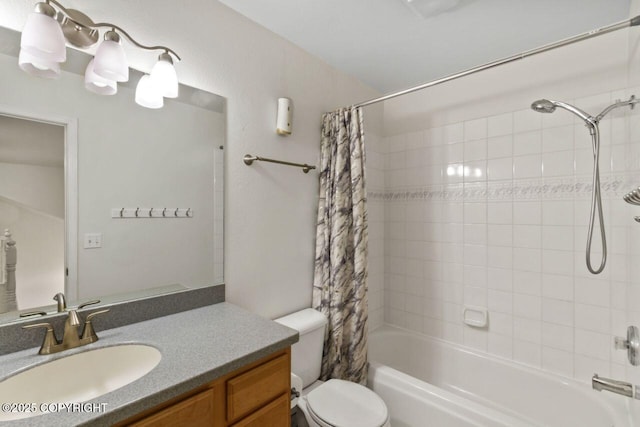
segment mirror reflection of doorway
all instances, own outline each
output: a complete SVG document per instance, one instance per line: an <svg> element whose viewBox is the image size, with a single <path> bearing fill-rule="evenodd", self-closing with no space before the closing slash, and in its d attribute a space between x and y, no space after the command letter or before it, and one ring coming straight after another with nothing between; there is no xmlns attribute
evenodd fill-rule
<svg viewBox="0 0 640 427"><path fill-rule="evenodd" d="M65 126L57 125L8 116L0 115L0 236L8 228L17 249L17 261L15 277L18 310L50 304L52 296L58 292L64 292L65 282ZM3 300L6 283L0 283L0 304ZM7 269L3 264L0 268Z"/></svg>

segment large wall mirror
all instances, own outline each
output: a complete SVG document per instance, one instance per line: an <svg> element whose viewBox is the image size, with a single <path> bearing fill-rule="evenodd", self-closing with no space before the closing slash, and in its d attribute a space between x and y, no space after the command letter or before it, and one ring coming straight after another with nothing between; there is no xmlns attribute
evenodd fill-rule
<svg viewBox="0 0 640 427"><path fill-rule="evenodd" d="M166 99L163 109L152 110L141 107L134 102L135 85L142 74L132 69L129 83L120 85L115 96L100 96L85 90L83 72L91 56L68 48L68 59L61 77L56 80L39 79L20 71L17 61L20 33L0 28L0 206L0 235L8 228L17 249L15 283L18 312L22 312L53 304L52 298L56 292L65 292L69 304L97 298L111 301L164 292L223 283L223 173L226 117L224 97L181 85L179 99ZM6 263L0 277L0 308L6 296ZM17 313L0 314L0 321L17 318Z"/></svg>

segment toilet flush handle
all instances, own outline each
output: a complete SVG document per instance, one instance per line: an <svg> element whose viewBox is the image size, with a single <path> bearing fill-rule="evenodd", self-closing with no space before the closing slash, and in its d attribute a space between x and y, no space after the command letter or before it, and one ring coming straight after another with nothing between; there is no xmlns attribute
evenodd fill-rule
<svg viewBox="0 0 640 427"><path fill-rule="evenodd" d="M300 392L295 389L297 388L293 387L291 389L291 400L295 399L296 398L300 397Z"/></svg>

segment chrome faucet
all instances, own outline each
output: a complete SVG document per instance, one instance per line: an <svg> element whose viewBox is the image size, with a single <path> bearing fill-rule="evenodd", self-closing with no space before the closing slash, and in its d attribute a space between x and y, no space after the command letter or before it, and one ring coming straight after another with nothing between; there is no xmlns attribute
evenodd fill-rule
<svg viewBox="0 0 640 427"><path fill-rule="evenodd" d="M640 394L636 389L637 387L630 383L611 379L607 378L599 377L596 373L592 378L592 388L598 391L604 390L625 396L633 398L640 399Z"/></svg>
<svg viewBox="0 0 640 427"><path fill-rule="evenodd" d="M54 301L57 301L57 312L60 313L66 311L66 301L65 297L63 293L57 293L53 298Z"/></svg>
<svg viewBox="0 0 640 427"><path fill-rule="evenodd" d="M65 321L62 342L57 339L52 325L46 322L23 326L23 329L46 328L45 336L41 347L38 353L43 355L55 353L89 344L99 340L93 327L92 320L97 315L111 311L108 309L101 310L90 313L86 318L82 334L78 333L78 328L80 321L76 309L68 310L67 311L63 293L59 293L54 298L58 303L58 309L63 306L68 315ZM95 300L79 305L78 310L88 305L99 303L99 300Z"/></svg>

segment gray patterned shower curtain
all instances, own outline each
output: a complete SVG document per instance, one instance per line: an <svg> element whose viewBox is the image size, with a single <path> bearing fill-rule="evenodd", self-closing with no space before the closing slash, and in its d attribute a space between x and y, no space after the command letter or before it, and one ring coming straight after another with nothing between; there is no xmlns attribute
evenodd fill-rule
<svg viewBox="0 0 640 427"><path fill-rule="evenodd" d="M351 107L324 114L321 140L320 187L317 227L315 267L313 290L313 307L328 317L328 328L325 337L322 365L321 379L337 378L365 384L367 377L367 332L368 312L367 289L367 266L368 238L365 175L365 160L363 118L362 108Z"/></svg>

